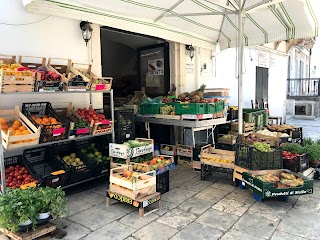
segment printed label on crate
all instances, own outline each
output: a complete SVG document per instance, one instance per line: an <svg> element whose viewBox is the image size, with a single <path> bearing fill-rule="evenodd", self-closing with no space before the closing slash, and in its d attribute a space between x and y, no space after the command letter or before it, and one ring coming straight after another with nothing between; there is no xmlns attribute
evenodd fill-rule
<svg viewBox="0 0 320 240"><path fill-rule="evenodd" d="M66 129L67 128L56 128L58 129L54 129L53 132L53 136L58 136L64 133L65 133Z"/></svg>
<svg viewBox="0 0 320 240"><path fill-rule="evenodd" d="M175 156L176 155L175 151L171 151L162 149L161 148L160 153L164 155Z"/></svg>
<svg viewBox="0 0 320 240"><path fill-rule="evenodd" d="M177 149L177 155L179 156L192 157L193 155L193 149L192 147L184 146L178 146Z"/></svg>
<svg viewBox="0 0 320 240"><path fill-rule="evenodd" d="M153 144L149 144L146 146L131 148L126 145L120 144L116 144L110 143L109 146L109 155L113 157L124 158L124 159L129 158L136 157L149 153L153 152L154 146Z"/></svg>
<svg viewBox="0 0 320 240"><path fill-rule="evenodd" d="M96 89L94 90L104 90L106 86L105 84L96 84Z"/></svg>
<svg viewBox="0 0 320 240"><path fill-rule="evenodd" d="M156 170L156 175L158 175L170 170L175 166L175 163L174 162L166 166Z"/></svg>
<svg viewBox="0 0 320 240"><path fill-rule="evenodd" d="M111 123L110 120L105 120L101 121L101 124L110 124Z"/></svg>
<svg viewBox="0 0 320 240"><path fill-rule="evenodd" d="M87 128L79 128L81 129L77 129L76 132L77 136L79 134L88 134L89 133L89 129Z"/></svg>

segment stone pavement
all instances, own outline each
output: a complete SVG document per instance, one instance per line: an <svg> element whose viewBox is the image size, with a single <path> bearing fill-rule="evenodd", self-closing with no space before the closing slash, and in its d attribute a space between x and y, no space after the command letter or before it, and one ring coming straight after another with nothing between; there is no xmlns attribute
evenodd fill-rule
<svg viewBox="0 0 320 240"><path fill-rule="evenodd" d="M302 127L303 129L303 137L309 137L313 139L313 140L317 140L320 139L320 119L312 120L308 120L296 119L292 118L288 120L287 119L287 124L290 124L295 125L298 127Z"/></svg>
<svg viewBox="0 0 320 240"><path fill-rule="evenodd" d="M281 240L295 240L320 239L320 181L315 181L315 193L312 195L296 197L290 197L288 202L277 200L272 200L261 203L254 200L252 194L249 190L232 187L231 176L219 173L207 181L200 181L200 174L182 166L178 166L170 172L171 176L170 191L162 195L162 205L161 209L142 218L139 218L137 209L124 203L115 203L108 207L105 204L105 186L99 186L93 189L74 194L68 197L69 213L66 219L54 220L60 228L68 233L63 239L68 240L101 240L105 239L116 240L124 239L129 240L183 240L212 240L216 239L227 240L258 240L262 239Z"/></svg>
<svg viewBox="0 0 320 240"><path fill-rule="evenodd" d="M59 230L56 239L72 240L120 240L124 239L129 240L213 240L217 239L226 240L260 240L264 239L277 240L293 240L320 239L320 181L314 181L314 194L289 197L289 201L271 200L261 203L254 200L251 191L233 187L230 175L216 173L209 181L200 181L200 174L182 166L176 166L170 173L170 191L162 195L162 208L142 218L139 218L137 209L124 203L115 203L107 207L105 203L105 184L101 184L90 189L69 195L68 199L69 213L65 219L59 219L54 221L58 226ZM6 239L2 234L0 239Z"/></svg>

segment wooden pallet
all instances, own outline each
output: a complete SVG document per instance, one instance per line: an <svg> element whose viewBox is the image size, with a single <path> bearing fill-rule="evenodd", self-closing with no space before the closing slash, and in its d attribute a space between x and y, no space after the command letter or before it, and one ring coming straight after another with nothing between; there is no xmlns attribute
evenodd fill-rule
<svg viewBox="0 0 320 240"><path fill-rule="evenodd" d="M243 132L253 131L255 127L255 124L253 123L244 122L242 128ZM238 131L238 122L233 122L235 123L231 123L231 131Z"/></svg>
<svg viewBox="0 0 320 240"><path fill-rule="evenodd" d="M147 215L151 213L160 209L161 205L160 203L161 195L159 192L154 193L150 195L136 199L135 200L122 195L117 193L115 193L110 190L107 193L106 205L109 206L110 204L110 199L113 199L117 201L126 203L130 205L132 205L137 208L139 208L139 217L144 217L144 215ZM152 210L145 214L144 208L154 203L157 203L157 208L153 210Z"/></svg>
<svg viewBox="0 0 320 240"><path fill-rule="evenodd" d="M54 232L56 229L56 225L52 223L48 223L45 225L37 227L33 232L32 230L28 232L20 232L14 233L5 229L0 228L0 231L5 235L10 238L14 240L30 240L38 238Z"/></svg>

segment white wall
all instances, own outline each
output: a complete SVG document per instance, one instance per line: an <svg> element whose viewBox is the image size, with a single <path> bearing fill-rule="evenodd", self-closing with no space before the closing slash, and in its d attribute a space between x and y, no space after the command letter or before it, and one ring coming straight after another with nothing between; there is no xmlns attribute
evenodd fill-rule
<svg viewBox="0 0 320 240"><path fill-rule="evenodd" d="M0 24L1 39L0 44L0 54L6 54L20 56L35 56L46 57L67 58L79 63L91 63L91 46L86 47L85 43L82 37L79 25L80 21L51 16L40 22L28 25L5 25L8 24L25 24L35 22L45 18L47 15L39 15L27 13L24 8L21 0L2 0L0 3L0 22L5 24ZM26 94L0 95L0 109L12 109L16 104L20 106L22 102L27 102L48 101L53 102L56 107L68 106L65 104L71 100L74 104L84 106L89 103L89 94L82 95L80 94L67 94ZM95 26L96 36L99 40L98 50L100 51L100 28ZM97 66L97 71L101 70L101 66ZM99 53L95 53L95 56L99 56ZM97 59L99 63L101 59Z"/></svg>
<svg viewBox="0 0 320 240"><path fill-rule="evenodd" d="M269 67L269 81L268 88L270 115L277 116L283 116L284 110L284 102L286 99L287 66L287 56L282 56L274 54L270 54L274 60L274 64ZM215 71L216 73L213 81L215 86L216 87L221 87L230 88L230 105L238 105L238 83L236 77L236 48L228 49L220 53L216 57ZM251 100L255 100L256 76L256 66L258 66L258 51L254 49L245 48L244 55L244 67L243 90L243 108L251 108Z"/></svg>

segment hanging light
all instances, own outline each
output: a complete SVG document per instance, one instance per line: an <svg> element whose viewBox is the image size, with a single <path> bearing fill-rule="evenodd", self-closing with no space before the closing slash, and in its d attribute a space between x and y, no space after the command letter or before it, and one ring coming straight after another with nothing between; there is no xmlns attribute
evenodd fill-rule
<svg viewBox="0 0 320 240"><path fill-rule="evenodd" d="M92 35L92 33L93 29L91 27L89 22L87 21L81 21L80 26L80 27L82 31L82 36L86 43L86 47L88 42L91 39Z"/></svg>
<svg viewBox="0 0 320 240"><path fill-rule="evenodd" d="M186 54L190 54L189 55L191 59L191 62L193 57L194 57L195 53L195 48L191 45L186 45Z"/></svg>

